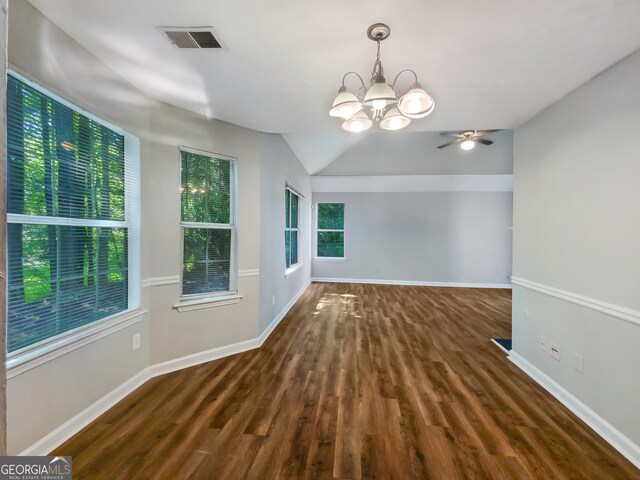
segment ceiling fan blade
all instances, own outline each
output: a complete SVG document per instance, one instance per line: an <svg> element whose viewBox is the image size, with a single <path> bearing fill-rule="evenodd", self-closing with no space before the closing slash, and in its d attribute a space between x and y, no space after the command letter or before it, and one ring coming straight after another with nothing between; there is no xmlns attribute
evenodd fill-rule
<svg viewBox="0 0 640 480"><path fill-rule="evenodd" d="M493 141L482 138L476 138L473 140L484 145L490 145L494 143Z"/></svg>
<svg viewBox="0 0 640 480"><path fill-rule="evenodd" d="M445 132L441 132L440 135L445 136L457 136L461 134L461 132L457 131L443 131Z"/></svg>
<svg viewBox="0 0 640 480"><path fill-rule="evenodd" d="M436 148L441 149L450 145L458 142L460 140L454 140L454 141L441 145Z"/></svg>
<svg viewBox="0 0 640 480"><path fill-rule="evenodd" d="M492 129L488 130L484 130L476 131L476 135L481 136L496 132L502 131L502 129Z"/></svg>

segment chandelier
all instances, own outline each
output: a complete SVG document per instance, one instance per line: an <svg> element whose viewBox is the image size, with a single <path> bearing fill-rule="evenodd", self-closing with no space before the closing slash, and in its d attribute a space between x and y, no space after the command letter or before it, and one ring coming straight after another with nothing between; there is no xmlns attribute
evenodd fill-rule
<svg viewBox="0 0 640 480"><path fill-rule="evenodd" d="M357 133L367 130L372 127L374 121L378 122L380 127L385 130L399 130L409 125L412 119L417 119L425 117L431 113L435 106L434 100L422 87L418 81L417 74L412 70L406 69L399 72L391 85L386 83L383 67L380 58L380 43L390 36L390 29L386 24L377 23L368 27L367 34L368 38L377 43L377 55L371 74L370 86L367 88L361 76L355 72L347 72L343 77L341 86L329 112L330 116L343 119L342 128L349 132ZM396 86L399 76L404 73L412 73L415 81L404 94L399 95ZM349 92L346 87L345 82L349 75L355 75L360 81L360 85L354 93ZM365 107L370 109L370 115L365 111Z"/></svg>

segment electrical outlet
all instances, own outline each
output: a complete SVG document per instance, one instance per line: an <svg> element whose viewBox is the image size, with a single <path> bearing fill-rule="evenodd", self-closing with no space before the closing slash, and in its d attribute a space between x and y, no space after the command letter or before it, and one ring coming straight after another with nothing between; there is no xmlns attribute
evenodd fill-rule
<svg viewBox="0 0 640 480"><path fill-rule="evenodd" d="M547 350L547 341L545 337L541 337L539 343L539 347L542 351L546 352Z"/></svg>
<svg viewBox="0 0 640 480"><path fill-rule="evenodd" d="M141 344L141 334L139 333L137 333L133 335L132 340L132 350L134 350L134 351L140 348Z"/></svg>
<svg viewBox="0 0 640 480"><path fill-rule="evenodd" d="M272 297L272 305L275 305L276 301L276 299L275 295L273 296Z"/></svg>
<svg viewBox="0 0 640 480"><path fill-rule="evenodd" d="M584 372L584 359L581 355L577 354L575 354L575 369L579 374L583 374Z"/></svg>
<svg viewBox="0 0 640 480"><path fill-rule="evenodd" d="M560 361L560 348L558 345L552 344L549 352L552 357L557 360Z"/></svg>

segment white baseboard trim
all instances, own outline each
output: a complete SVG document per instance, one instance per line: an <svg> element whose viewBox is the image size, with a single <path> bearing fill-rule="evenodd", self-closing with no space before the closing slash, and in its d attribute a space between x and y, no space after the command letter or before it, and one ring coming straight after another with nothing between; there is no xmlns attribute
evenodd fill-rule
<svg viewBox="0 0 640 480"><path fill-rule="evenodd" d="M265 330L258 337L171 360L149 366L123 383L32 445L20 453L21 456L40 456L47 455L119 402L150 379L155 377L257 348L261 346L312 282L308 281L277 315Z"/></svg>
<svg viewBox="0 0 640 480"><path fill-rule="evenodd" d="M634 443L627 437L610 424L550 377L516 352L512 350L509 354L508 358L516 365L563 404L638 468L640 468L640 447Z"/></svg>
<svg viewBox="0 0 640 480"><path fill-rule="evenodd" d="M20 453L21 456L42 456L47 455L53 450L77 433L113 406L142 385L150 378L148 374L148 369L144 369L85 409L51 432L37 442Z"/></svg>
<svg viewBox="0 0 640 480"><path fill-rule="evenodd" d="M640 326L640 311L602 301L595 298L589 297L566 291L553 287L528 280L518 277L512 277L513 284L534 291L600 312Z"/></svg>
<svg viewBox="0 0 640 480"><path fill-rule="evenodd" d="M233 355L260 347L256 338L251 339L223 346L189 355L170 360L151 365L145 370L148 370L149 378L153 378L162 375L216 360L225 357Z"/></svg>
<svg viewBox="0 0 640 480"><path fill-rule="evenodd" d="M258 338L259 346L261 346L268 337L279 324L293 306L307 289L311 283L311 280L308 280L304 285L294 296L283 308L276 316L263 332L262 332Z"/></svg>
<svg viewBox="0 0 640 480"><path fill-rule="evenodd" d="M398 280L376 279L339 278L318 277L313 277L310 279L314 282L345 283L372 284L393 285L418 286L450 287L467 288L491 288L510 289L512 288L511 284L498 284L476 283L443 282L425 281Z"/></svg>
<svg viewBox="0 0 640 480"><path fill-rule="evenodd" d="M510 351L508 350L494 339L491 339L491 342L499 348L508 355L509 355Z"/></svg>

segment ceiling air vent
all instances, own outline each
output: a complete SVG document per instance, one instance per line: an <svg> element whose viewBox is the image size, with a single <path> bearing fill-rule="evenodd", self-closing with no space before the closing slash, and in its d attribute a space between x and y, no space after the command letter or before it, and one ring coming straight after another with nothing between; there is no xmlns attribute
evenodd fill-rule
<svg viewBox="0 0 640 480"><path fill-rule="evenodd" d="M182 49L222 49L221 45L214 35L212 27L158 27L161 33L176 47Z"/></svg>

